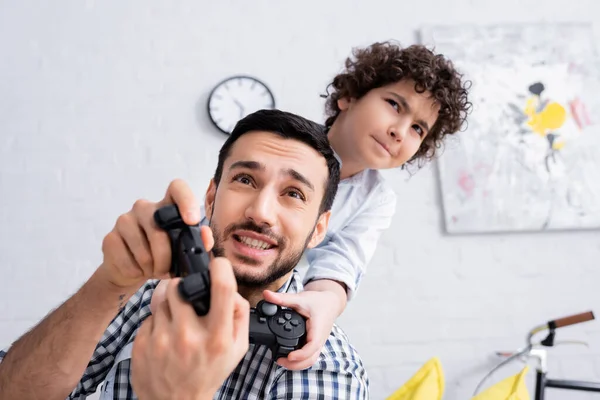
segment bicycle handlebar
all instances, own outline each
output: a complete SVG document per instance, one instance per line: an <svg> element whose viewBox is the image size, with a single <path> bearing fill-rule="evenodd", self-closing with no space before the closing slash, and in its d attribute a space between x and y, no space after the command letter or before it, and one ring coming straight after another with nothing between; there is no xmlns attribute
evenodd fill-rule
<svg viewBox="0 0 600 400"><path fill-rule="evenodd" d="M474 396L478 393L484 382L496 371L503 366L521 356L530 354L533 348L538 345L532 343L533 336L540 332L547 330L551 331L547 338L539 343L544 346L554 346L554 330L559 328L593 320L595 319L594 313L591 311L581 313L572 315L548 321L547 323L536 327L529 331L526 341L527 345L526 347L515 352L507 353L502 354L507 357L507 358L494 367L479 383L475 389Z"/></svg>
<svg viewBox="0 0 600 400"><path fill-rule="evenodd" d="M532 346L532 340L533 336L542 331L549 330L552 332L556 329L584 322L590 321L595 319L594 315L592 311L588 311L586 312L567 316L553 320L551 320L544 324L538 326L534 328L528 333L527 337L526 342L528 346ZM546 343L552 343L554 337L553 334L540 343L548 346L544 341L549 341Z"/></svg>
<svg viewBox="0 0 600 400"><path fill-rule="evenodd" d="M593 320L595 319L594 315L592 311L582 313L568 316L553 320L547 322L549 329L554 329L572 325Z"/></svg>

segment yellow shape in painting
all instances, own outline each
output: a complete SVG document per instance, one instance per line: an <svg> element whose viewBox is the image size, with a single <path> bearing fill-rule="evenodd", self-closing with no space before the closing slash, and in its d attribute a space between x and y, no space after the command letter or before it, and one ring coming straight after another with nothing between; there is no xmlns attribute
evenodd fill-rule
<svg viewBox="0 0 600 400"><path fill-rule="evenodd" d="M553 142L552 147L555 150L560 150L564 147L565 143L564 141L560 141L556 142L557 141Z"/></svg>
<svg viewBox="0 0 600 400"><path fill-rule="evenodd" d="M554 130L560 128L566 120L567 114L565 108L558 103L554 102L550 103L539 113L532 113L532 104L528 101L525 111L530 117L530 119L527 123L531 127L533 131L543 136L545 136L549 130Z"/></svg>
<svg viewBox="0 0 600 400"><path fill-rule="evenodd" d="M538 102L538 97L536 96L528 99L527 100L526 105L524 111L527 116L532 117L536 114L535 110L536 110Z"/></svg>

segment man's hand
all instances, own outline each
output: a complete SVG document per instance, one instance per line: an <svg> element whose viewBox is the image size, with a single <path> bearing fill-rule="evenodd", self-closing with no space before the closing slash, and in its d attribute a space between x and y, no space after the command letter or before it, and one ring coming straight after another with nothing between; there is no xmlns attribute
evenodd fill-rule
<svg viewBox="0 0 600 400"><path fill-rule="evenodd" d="M158 228L154 220L154 213L158 208L170 204L174 204L178 206L184 222L190 225L200 223L200 207L190 187L184 182L180 180L174 180L169 186L164 198L158 203L141 200L136 201L131 210L119 217L113 230L105 236L102 245L104 259L98 271L107 281L116 287L130 292L136 290L148 279L168 277L171 261L171 251L169 238L166 232Z"/></svg>
<svg viewBox="0 0 600 400"><path fill-rule="evenodd" d="M341 312L339 307L335 305L339 302L339 297L336 293L326 290L322 291L310 290L297 293L278 293L266 290L263 293L265 300L278 305L294 309L307 318L307 342L303 347L290 353L287 358L281 358L277 360L278 364L290 370L301 370L311 367L317 360L325 343L331 332L335 320Z"/></svg>
<svg viewBox="0 0 600 400"><path fill-rule="evenodd" d="M227 377L234 369L248 349L249 344L249 303L239 295L235 278L230 262L224 258L214 258L210 264L211 290L211 305L208 315L198 318L190 304L184 302L180 297L177 286L181 278L171 279L166 286L164 297L153 314L144 322L135 339L132 351L132 387L141 400L190 399L211 399Z"/></svg>

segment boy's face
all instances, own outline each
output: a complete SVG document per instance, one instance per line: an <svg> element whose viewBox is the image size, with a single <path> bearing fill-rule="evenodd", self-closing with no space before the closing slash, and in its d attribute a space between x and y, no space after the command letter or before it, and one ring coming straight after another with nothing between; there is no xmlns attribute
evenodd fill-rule
<svg viewBox="0 0 600 400"><path fill-rule="evenodd" d="M251 132L243 135L233 145L229 155L224 163L222 176L217 188L212 179L206 197L206 211L215 240L215 255L227 257L231 262L239 284L251 288L265 287L283 277L297 265L305 248L317 245L326 233L330 212L319 214L328 175L328 168L324 157L313 148L297 140L285 139L270 132Z"/></svg>
<svg viewBox="0 0 600 400"><path fill-rule="evenodd" d="M341 129L344 133L343 150L348 157L372 169L384 169L397 167L402 165L410 159L418 150L423 140L434 125L437 119L439 107L430 97L430 92L417 93L414 88L415 82L411 80L404 80L379 88L373 89L360 99L340 99L338 103L341 113L338 118L342 124Z"/></svg>

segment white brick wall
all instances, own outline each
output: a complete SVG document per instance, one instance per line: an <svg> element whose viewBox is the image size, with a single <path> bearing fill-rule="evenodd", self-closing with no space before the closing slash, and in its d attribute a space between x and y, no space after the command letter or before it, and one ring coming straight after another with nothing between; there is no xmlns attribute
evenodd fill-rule
<svg viewBox="0 0 600 400"><path fill-rule="evenodd" d="M279 107L320 121L323 101L318 97L353 46L393 38L409 44L420 24L561 21L594 21L596 41L600 41L600 5L597 0L447 1L424 0L417 2L381 1L370 3L354 1L305 2L244 1L84 1L40 2L22 0L18 2L0 2L0 343L8 344L67 297L91 274L101 260L100 242L119 214L127 210L136 198L160 199L170 179L185 177L202 196L216 163L216 151L225 138L212 128L204 112L207 93L218 80L235 73L250 73L263 79L273 88ZM389 173L400 200L393 227L385 235L358 295L340 320L369 366L373 398L381 399L398 387L431 356L439 356L446 371L446 399L468 399L480 377L493 365L492 351L520 347L528 327L551 318L598 307L597 281L600 276L600 232L445 237L441 232L442 220L434 170L427 168L408 181L400 173ZM565 330L563 337L590 340L591 349L560 348L550 364L556 377L600 379L600 321ZM552 392L547 399L587 399L591 396Z"/></svg>

